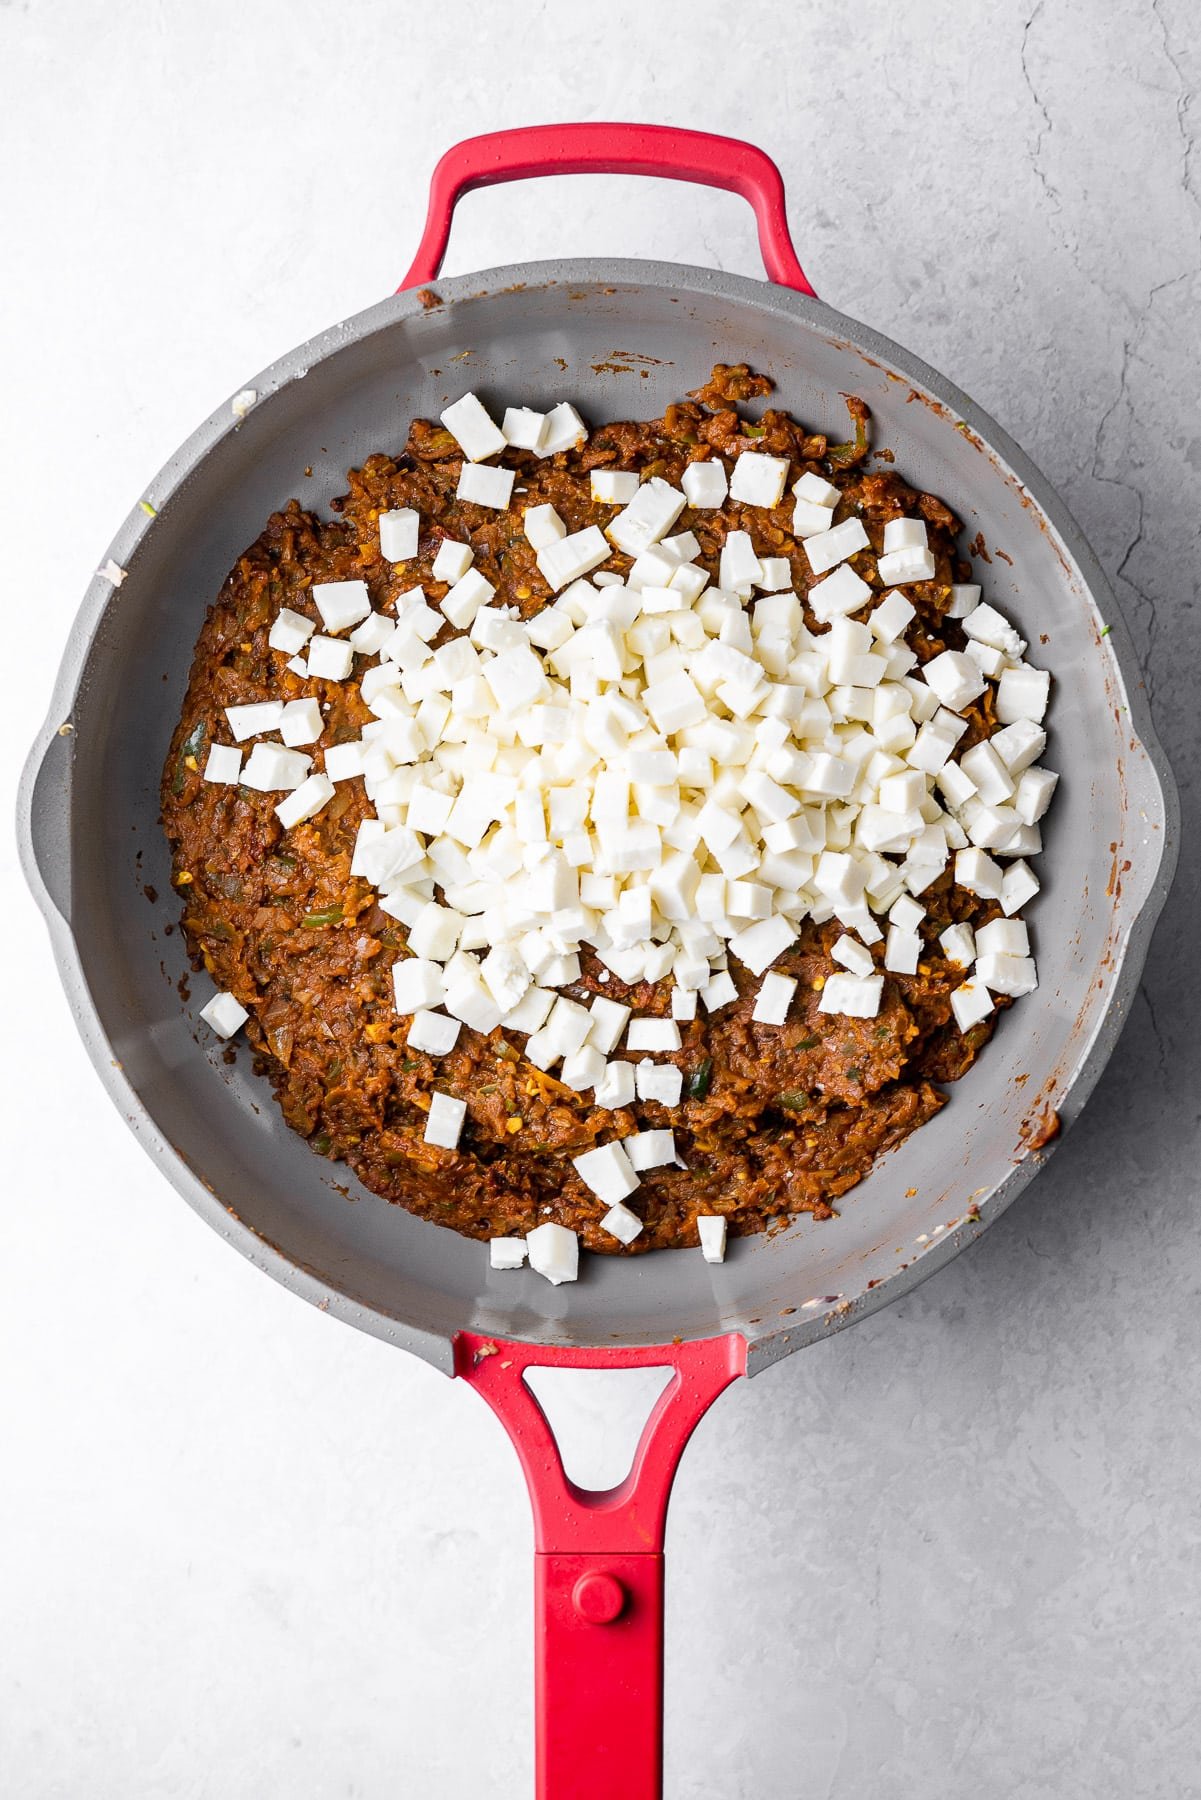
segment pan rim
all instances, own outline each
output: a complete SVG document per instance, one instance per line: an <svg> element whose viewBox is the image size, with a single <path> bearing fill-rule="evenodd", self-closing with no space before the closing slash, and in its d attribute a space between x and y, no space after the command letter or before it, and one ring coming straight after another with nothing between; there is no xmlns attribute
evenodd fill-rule
<svg viewBox="0 0 1201 1800"><path fill-rule="evenodd" d="M1099 564L1076 522L1052 486L1001 426L944 376L884 335L819 301L758 279L686 265L627 259L572 259L503 266L430 283L442 304L479 303L515 288L563 287L569 305L572 290L634 287L671 288L680 298L691 292L784 311L903 376L961 422L1020 483L1073 562L1083 587L1110 627L1106 642L1114 660L1136 745L1146 756L1150 781L1142 800L1161 824L1155 867L1145 870L1146 891L1122 938L1112 947L1108 998L1063 1085L1074 1118L1090 1094L1114 1047L1174 873L1179 841L1179 803L1170 768L1156 735L1128 627ZM76 941L39 867L33 831L35 789L54 761L70 760L70 740L60 738L114 589L98 575L89 585L70 630L48 711L23 770L18 799L18 836L25 875L48 924L55 961L88 1053L115 1105L182 1197L255 1265L324 1311L417 1353L451 1374L453 1354L449 1337L380 1312L314 1276L234 1216L162 1137L135 1088L114 1063L111 1044L94 1008ZM1045 1160L1032 1155L1019 1164L980 1202L977 1216L935 1241L906 1267L838 1307L751 1341L747 1372L754 1372L803 1345L881 1309L932 1275L1006 1210ZM422 289L387 297L289 351L247 382L261 408L321 359L425 311ZM213 448L241 424L226 401L191 433L144 491L155 512L132 508L107 553L121 567L130 564L161 510Z"/></svg>

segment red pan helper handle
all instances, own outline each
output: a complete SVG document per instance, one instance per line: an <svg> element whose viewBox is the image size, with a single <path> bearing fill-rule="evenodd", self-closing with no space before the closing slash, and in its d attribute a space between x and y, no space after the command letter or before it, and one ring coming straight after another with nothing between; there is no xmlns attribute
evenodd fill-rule
<svg viewBox="0 0 1201 1800"><path fill-rule="evenodd" d="M456 1338L456 1372L486 1400L503 1423L518 1453L529 1489L535 1528L536 1800L662 1800L664 1529L671 1486L685 1445L704 1412L746 1368L746 1340L736 1334L672 1346L594 1351L526 1346L464 1332ZM645 1425L628 1477L617 1488L597 1493L577 1487L565 1473L551 1426L524 1378L530 1367L622 1368L667 1366L675 1371Z"/></svg>
<svg viewBox="0 0 1201 1800"><path fill-rule="evenodd" d="M780 171L764 151L745 141L688 129L625 123L590 123L536 126L482 135L459 142L442 156L432 177L427 218L419 249L399 291L432 282L439 273L447 246L455 204L463 194L484 186L534 177L580 173L641 174L708 185L740 194L755 209L764 266L770 281L816 298L797 258L788 229L784 189Z"/></svg>

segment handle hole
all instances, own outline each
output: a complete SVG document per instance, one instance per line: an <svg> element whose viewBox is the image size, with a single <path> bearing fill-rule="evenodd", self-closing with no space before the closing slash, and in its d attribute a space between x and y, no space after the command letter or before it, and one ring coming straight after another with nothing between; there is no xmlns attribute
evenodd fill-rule
<svg viewBox="0 0 1201 1800"><path fill-rule="evenodd" d="M739 195L653 176L589 174L537 177L511 186L476 189L457 202L444 270L447 275L527 261L585 258L641 257L762 276L755 219L751 209Z"/></svg>
<svg viewBox="0 0 1201 1800"><path fill-rule="evenodd" d="M555 1437L565 1473L577 1487L602 1492L618 1485L628 1475L641 1434L653 1408L674 1373L669 1365L621 1369L565 1369L530 1366L523 1378L545 1414Z"/></svg>

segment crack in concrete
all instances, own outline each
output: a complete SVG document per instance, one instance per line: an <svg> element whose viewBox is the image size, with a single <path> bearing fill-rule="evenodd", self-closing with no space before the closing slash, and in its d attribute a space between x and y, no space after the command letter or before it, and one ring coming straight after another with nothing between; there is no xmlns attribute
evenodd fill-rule
<svg viewBox="0 0 1201 1800"><path fill-rule="evenodd" d="M1149 700L1154 704L1159 620L1155 601L1139 584L1130 572L1130 565L1144 541L1146 500L1142 489L1120 475L1102 472L1103 443L1108 425L1120 407L1127 403L1131 367L1141 348L1157 297L1166 290L1193 277L1196 271L1188 270L1149 287L1146 305L1140 310L1135 330L1123 342L1119 382L1114 398L1099 421L1094 440L1091 474L1097 482L1111 486L1132 497L1135 508L1134 528L1117 563L1115 576L1125 583L1137 602L1137 619L1145 640L1145 649L1140 657Z"/></svg>
<svg viewBox="0 0 1201 1800"><path fill-rule="evenodd" d="M1178 130L1181 142L1181 188L1194 205L1198 205L1198 198L1192 175L1191 162L1195 141L1188 123L1188 112L1194 93L1187 81L1179 59L1173 50L1163 10L1162 0L1152 0L1151 10L1160 28L1163 54L1176 79L1178 87L1175 109Z"/></svg>
<svg viewBox="0 0 1201 1800"><path fill-rule="evenodd" d="M1053 128L1048 108L1036 88L1030 73L1027 51L1031 31L1044 8L1045 0L1040 0L1024 23L1020 48L1020 63L1022 76L1033 103L1042 120L1042 128L1037 134L1032 153L1032 166L1041 188L1057 214L1063 209L1058 191L1047 175L1041 161L1043 143Z"/></svg>
<svg viewBox="0 0 1201 1800"><path fill-rule="evenodd" d="M1145 311L1134 333L1123 340L1118 388L1113 399L1100 418L1095 435L1091 471L1093 479L1102 484L1112 486L1133 499L1135 507L1135 528L1118 562L1117 575L1126 583L1138 602L1138 622L1145 638L1146 652L1140 659L1144 666L1148 697L1153 701L1153 676L1150 665L1156 629L1154 604L1126 571L1130 561L1143 540L1145 501L1140 488L1118 475L1103 473L1101 466L1105 434L1111 420L1126 401L1131 362L1145 327Z"/></svg>

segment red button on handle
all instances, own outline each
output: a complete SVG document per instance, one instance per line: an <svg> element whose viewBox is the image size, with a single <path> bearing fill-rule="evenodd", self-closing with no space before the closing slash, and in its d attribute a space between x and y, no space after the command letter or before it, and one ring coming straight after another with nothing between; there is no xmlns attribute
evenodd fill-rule
<svg viewBox="0 0 1201 1800"><path fill-rule="evenodd" d="M582 1577L576 1582L572 1592L573 1605L582 1618L591 1623L601 1625L612 1623L619 1617L625 1605L626 1595L621 1582L607 1571L596 1571Z"/></svg>
<svg viewBox="0 0 1201 1800"><path fill-rule="evenodd" d="M480 187L534 177L580 173L642 174L697 183L738 193L752 205L757 219L761 252L769 280L816 298L796 255L788 228L783 180L776 165L764 151L745 141L708 133L656 125L597 123L536 126L482 135L462 141L444 154L433 172L426 223L416 256L398 292L435 280L446 252L455 205L462 195Z"/></svg>

